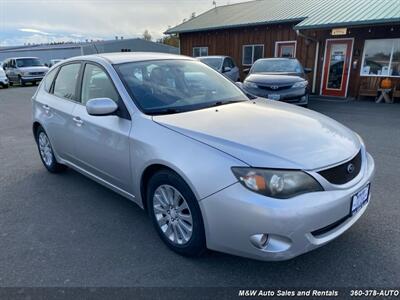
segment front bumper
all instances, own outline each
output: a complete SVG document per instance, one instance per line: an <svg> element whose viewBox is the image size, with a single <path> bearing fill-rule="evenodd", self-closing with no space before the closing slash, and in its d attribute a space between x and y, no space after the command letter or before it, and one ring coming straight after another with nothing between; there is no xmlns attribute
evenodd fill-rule
<svg viewBox="0 0 400 300"><path fill-rule="evenodd" d="M208 248L214 250L261 260L287 260L317 248L335 239L347 230L363 215L368 205L364 206L356 215L350 216L351 197L371 182L375 167L373 158L368 153L366 166L363 171L362 179L351 187L344 189L328 190L321 192L304 194L288 200L282 200L270 198L252 192L237 183L201 201L200 205L204 220ZM257 234L268 234L269 238L266 248L260 249L254 246L250 241L250 237ZM321 234L316 234L315 232L338 222L340 220L344 221Z"/></svg>
<svg viewBox="0 0 400 300"><path fill-rule="evenodd" d="M259 88L255 89L256 88L245 88L249 93L259 97L266 98L272 100L276 100L284 102L296 104L301 105L308 105L309 95L308 88L290 88L288 89L275 91L271 90L267 90Z"/></svg>
<svg viewBox="0 0 400 300"><path fill-rule="evenodd" d="M0 80L0 84L3 85L8 85L9 83L8 78L6 77L1 77Z"/></svg>
<svg viewBox="0 0 400 300"><path fill-rule="evenodd" d="M44 78L44 74L43 76L21 76L21 79L25 82L36 82L40 81Z"/></svg>

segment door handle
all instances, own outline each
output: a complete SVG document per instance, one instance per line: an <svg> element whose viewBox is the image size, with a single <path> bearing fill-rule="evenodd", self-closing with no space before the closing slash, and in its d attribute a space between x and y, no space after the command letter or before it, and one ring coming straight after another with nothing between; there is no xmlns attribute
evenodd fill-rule
<svg viewBox="0 0 400 300"><path fill-rule="evenodd" d="M74 117L73 120L76 124L76 125L80 127L84 122L83 121L80 117Z"/></svg>
<svg viewBox="0 0 400 300"><path fill-rule="evenodd" d="M45 110L46 114L49 114L50 108L49 106L45 104L46 105L42 105L42 108Z"/></svg>

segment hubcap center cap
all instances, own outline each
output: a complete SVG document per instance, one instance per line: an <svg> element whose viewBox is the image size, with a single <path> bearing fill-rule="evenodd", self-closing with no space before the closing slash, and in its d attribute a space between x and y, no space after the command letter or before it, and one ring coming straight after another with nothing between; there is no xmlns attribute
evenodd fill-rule
<svg viewBox="0 0 400 300"><path fill-rule="evenodd" d="M174 209L173 208L170 212L170 215L172 219L175 219L177 216L176 210Z"/></svg>

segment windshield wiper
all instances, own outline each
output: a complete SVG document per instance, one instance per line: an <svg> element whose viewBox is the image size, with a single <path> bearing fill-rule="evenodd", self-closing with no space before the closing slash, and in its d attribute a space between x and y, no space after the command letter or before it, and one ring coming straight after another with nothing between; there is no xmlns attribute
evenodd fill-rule
<svg viewBox="0 0 400 300"><path fill-rule="evenodd" d="M152 111L148 111L149 114L154 115L162 115L173 114L178 113L183 111L175 108L166 108L164 109L160 109Z"/></svg>
<svg viewBox="0 0 400 300"><path fill-rule="evenodd" d="M247 100L230 100L226 101L218 101L213 103L210 107L215 107L229 104L242 102Z"/></svg>

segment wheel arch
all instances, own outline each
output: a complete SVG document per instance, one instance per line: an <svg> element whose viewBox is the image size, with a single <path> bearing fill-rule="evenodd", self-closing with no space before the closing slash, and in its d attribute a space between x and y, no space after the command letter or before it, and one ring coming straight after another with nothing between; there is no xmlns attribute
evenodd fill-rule
<svg viewBox="0 0 400 300"><path fill-rule="evenodd" d="M170 171L174 173L182 179L189 187L192 190L193 194L197 197L196 191L193 188L193 187L186 177L181 175L178 171L171 167L161 163L155 163L146 167L142 173L140 181L140 193L142 204L143 209L148 212L147 201L147 185L151 177L158 172L164 170Z"/></svg>
<svg viewBox="0 0 400 300"><path fill-rule="evenodd" d="M37 130L41 127L43 128L41 124L37 121L34 121L32 125L32 130L34 138L35 136L35 142L36 140Z"/></svg>

